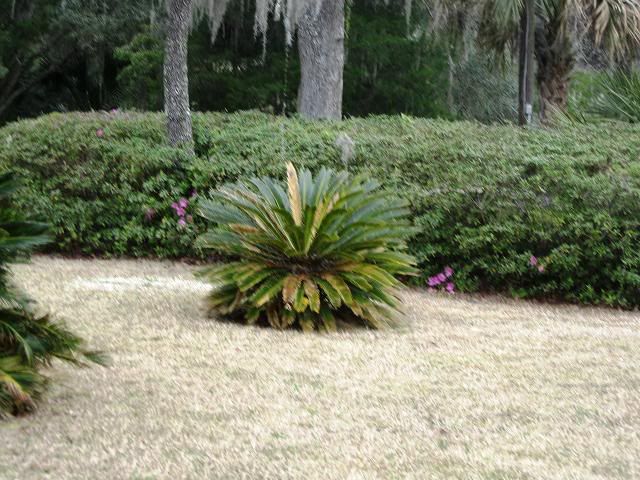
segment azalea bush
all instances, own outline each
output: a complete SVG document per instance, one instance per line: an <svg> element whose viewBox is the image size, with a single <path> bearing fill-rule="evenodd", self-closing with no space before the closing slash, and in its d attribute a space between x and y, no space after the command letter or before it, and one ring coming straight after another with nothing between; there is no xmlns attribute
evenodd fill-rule
<svg viewBox="0 0 640 480"><path fill-rule="evenodd" d="M211 269L206 274L214 287L209 299L213 314L241 318L250 324L263 323L279 329L298 327L305 331L317 330L334 331L341 324L355 323L375 328L387 325L398 308L397 288L401 285L397 276L415 274L414 259L406 253L405 240L411 230L405 201L381 189L376 181L359 176L353 177L324 168L314 177L308 170L302 170L299 177L293 165L288 164L286 186L269 177L255 178L246 184L236 184L220 188L200 204L201 213L214 227L199 239L202 246L230 256L234 261Z"/></svg>
<svg viewBox="0 0 640 480"><path fill-rule="evenodd" d="M81 339L70 331L60 322L55 322L47 316L37 316L31 310L29 300L23 295L8 286L8 276L7 263L23 255L35 246L41 245L50 240L46 233L47 225L26 221L10 203L10 196L16 189L18 185L11 173L0 174L0 417L25 413L34 410L37 400L45 390L47 379L42 372L42 368L50 365L52 360L56 358L82 366L88 362L104 363L104 358L99 353L87 351Z"/></svg>
<svg viewBox="0 0 640 480"><path fill-rule="evenodd" d="M120 112L53 114L0 127L0 166L16 170L25 180L24 193L16 199L20 208L52 223L53 251L86 255L205 259L211 251L194 249L194 241L206 228L205 220L195 214L194 189L201 193L239 179L266 176L282 179L287 161L316 172L323 167L384 179L384 188L409 201L410 217L418 232L409 242L409 252L417 259L420 276L408 280L422 286L449 265L454 271L456 292L499 292L514 296L610 305L632 309L640 306L640 125L623 122L525 130L511 126L423 119L404 116L352 118L339 122L307 122L295 117L278 117L256 112L194 114L195 157L166 146L165 125L162 114ZM529 264L530 256L537 256L544 272ZM433 287L446 290L448 281Z"/></svg>

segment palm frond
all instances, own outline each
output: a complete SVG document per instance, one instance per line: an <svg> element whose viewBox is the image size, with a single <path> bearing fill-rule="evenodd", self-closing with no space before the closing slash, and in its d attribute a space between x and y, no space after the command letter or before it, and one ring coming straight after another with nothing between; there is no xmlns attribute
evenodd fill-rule
<svg viewBox="0 0 640 480"><path fill-rule="evenodd" d="M19 211L11 205L10 198L18 189L20 184L12 173L2 173L0 177L0 416L22 414L33 410L47 383L47 379L40 371L42 367L50 365L53 359L58 359L82 366L89 362L105 364L107 360L102 353L85 350L83 341L59 322L55 322L49 316L37 316L31 311L28 298L8 287L6 262L13 260L19 255L49 241L47 225L24 220Z"/></svg>
<svg viewBox="0 0 640 480"><path fill-rule="evenodd" d="M358 322L373 328L388 323L379 317L398 308L396 289L401 284L395 275L415 275L414 259L405 252L405 239L414 231L407 219L408 210L405 202L384 192L376 181L359 176L354 177L322 168L315 177L307 170L298 171L289 163L285 188L271 178L251 179L248 183L225 186L212 193L210 198L201 201L200 214L214 225L199 240L200 245L231 256L235 259L230 265L210 269L204 274L214 285L210 300L211 313L243 318L249 323L261 322L276 328L298 327L303 330L334 331L339 324Z"/></svg>

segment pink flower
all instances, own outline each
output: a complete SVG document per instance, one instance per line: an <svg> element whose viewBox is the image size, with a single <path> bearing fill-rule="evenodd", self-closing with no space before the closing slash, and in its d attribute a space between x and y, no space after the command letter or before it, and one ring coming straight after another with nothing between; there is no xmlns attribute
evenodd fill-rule
<svg viewBox="0 0 640 480"><path fill-rule="evenodd" d="M103 138L105 134L104 129L102 128L98 128L96 131L96 136L99 138Z"/></svg>
<svg viewBox="0 0 640 480"><path fill-rule="evenodd" d="M442 283L438 278L437 276L433 276L428 278L428 285L429 287L433 287L437 286L441 283Z"/></svg>
<svg viewBox="0 0 640 480"><path fill-rule="evenodd" d="M173 202L171 206L171 208L177 211L179 207L177 203L175 202Z"/></svg>
<svg viewBox="0 0 640 480"><path fill-rule="evenodd" d="M539 265L537 268L540 273L543 273L545 271L545 267L543 265Z"/></svg>
<svg viewBox="0 0 640 480"><path fill-rule="evenodd" d="M186 212L184 208L180 207L179 207L174 210L176 210L176 214L181 217L185 217L184 216Z"/></svg>
<svg viewBox="0 0 640 480"><path fill-rule="evenodd" d="M188 206L189 201L185 198L180 198L179 202L178 200L178 204L181 208L186 209Z"/></svg>
<svg viewBox="0 0 640 480"><path fill-rule="evenodd" d="M446 266L443 272L446 277L449 278L453 275L454 271L450 266Z"/></svg>
<svg viewBox="0 0 640 480"><path fill-rule="evenodd" d="M441 283L445 282L447 278L445 274L444 273L440 273L435 277L438 279L439 283Z"/></svg>
<svg viewBox="0 0 640 480"><path fill-rule="evenodd" d="M531 266L536 266L538 263L538 258L532 255L530 258L529 262Z"/></svg>
<svg viewBox="0 0 640 480"><path fill-rule="evenodd" d="M110 113L113 114L117 114L118 112L118 108L114 108L110 110Z"/></svg>
<svg viewBox="0 0 640 480"><path fill-rule="evenodd" d="M182 227L186 226L186 222L184 218L180 218L178 222L178 224L181 228Z"/></svg>
<svg viewBox="0 0 640 480"><path fill-rule="evenodd" d="M445 288L448 293L454 293L455 289L455 286L453 282L448 282Z"/></svg>

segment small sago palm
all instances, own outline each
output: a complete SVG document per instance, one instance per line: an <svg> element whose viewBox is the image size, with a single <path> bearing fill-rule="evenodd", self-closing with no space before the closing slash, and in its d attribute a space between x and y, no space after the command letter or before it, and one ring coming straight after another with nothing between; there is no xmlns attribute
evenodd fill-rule
<svg viewBox="0 0 640 480"><path fill-rule="evenodd" d="M29 307L29 300L8 286L8 262L26 253L33 247L47 242L46 225L24 220L18 211L10 205L10 197L19 186L11 173L0 174L0 417L25 413L35 408L35 402L43 392L48 380L41 372L41 368L49 365L55 357L81 366L86 361L103 362L104 358L99 353L84 351L82 340L68 330L62 324L54 322L47 316L36 316Z"/></svg>
<svg viewBox="0 0 640 480"><path fill-rule="evenodd" d="M206 272L213 286L210 303L212 313L242 319L251 324L262 323L280 329L295 327L306 331L315 330L334 331L340 325L354 323L376 328L387 325L398 310L397 289L401 284L396 276L415 274L413 258L405 253L405 239L412 229L408 220L405 202L380 189L378 182L362 177L352 177L323 168L314 178L308 170L301 171L299 177L293 165L288 164L286 186L271 178L254 178L245 185L237 184L220 188L200 204L201 215L216 225L199 239L202 246L233 257L231 263L215 267Z"/></svg>

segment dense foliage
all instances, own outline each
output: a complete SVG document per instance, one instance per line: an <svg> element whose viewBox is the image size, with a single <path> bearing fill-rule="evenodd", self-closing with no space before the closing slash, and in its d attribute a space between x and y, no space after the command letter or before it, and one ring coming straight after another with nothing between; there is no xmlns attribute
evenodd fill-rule
<svg viewBox="0 0 640 480"><path fill-rule="evenodd" d="M103 109L122 107L150 110L163 110L162 67L164 52L163 27L164 8L151 0L112 1L80 0L6 0L8 10L15 3L15 14L0 17L0 123L52 111ZM358 1L349 8L347 29L344 102L345 115L400 112L428 116L447 116L447 67L443 44L435 41L422 29L409 37L402 7L378 2ZM214 44L206 20L196 24L189 40L189 64L190 96L193 109L231 111L254 108L291 112L295 111L299 74L299 64L296 43L286 48L283 24L270 19L267 39L254 35L254 2L231 2ZM415 10L414 23L419 25L422 19Z"/></svg>
<svg viewBox="0 0 640 480"><path fill-rule="evenodd" d="M27 299L22 295L9 287L7 264L32 248L49 240L46 234L47 225L26 221L10 203L10 196L16 189L18 185L11 173L0 174L0 417L25 413L35 408L35 402L44 390L47 380L40 370L55 358L82 365L85 361L102 361L101 355L83 350L83 341L61 324L54 322L47 316L38 317L32 312Z"/></svg>
<svg viewBox="0 0 640 480"><path fill-rule="evenodd" d="M393 289L401 285L394 275L413 274L413 259L402 251L406 249L405 239L411 231L406 203L393 194L380 190L376 181L362 177L351 178L346 172L337 173L323 167L315 177L307 170L302 170L299 176L293 165L288 164L286 186L269 177L255 178L244 184L229 185L212 192L210 199L199 201L202 214L215 227L199 239L202 246L230 256L235 261L210 269L207 274L214 288L209 298L212 313L240 317L251 324L261 322L279 329L298 327L305 331L319 330L334 331L340 324L359 323L376 329L389 323L399 304Z"/></svg>
<svg viewBox="0 0 640 480"><path fill-rule="evenodd" d="M72 109L88 109L92 107L112 104L117 96L118 88L114 80L119 66L113 55L113 49L129 41L148 19L152 0L112 0L108 2L97 0L0 0L0 124L7 119L37 115L44 111Z"/></svg>
<svg viewBox="0 0 640 480"><path fill-rule="evenodd" d="M602 75L598 84L599 94L592 100L591 109L595 114L600 115L604 117L618 119L634 123L640 122L640 73L634 72L626 73L622 71L618 72Z"/></svg>
<svg viewBox="0 0 640 480"><path fill-rule="evenodd" d="M405 116L356 119L335 123L314 123L257 113L194 115L196 158L188 159L180 152L163 146L165 139L161 115L119 112L95 114L55 114L9 125L0 130L0 165L10 166L26 176L27 190L19 203L26 210L52 221L58 250L72 253L170 257L203 255L192 248L194 239L204 230L200 219L193 217L193 200L179 216L171 204L226 183L257 176L282 178L283 166L290 161L316 172L323 167L368 174L409 201L413 220L419 231L410 244L411 253L417 257L424 281L447 266L454 267L457 288L463 291L498 290L525 297L552 297L575 301L632 307L640 304L640 129L622 122L596 126L578 125L552 130L524 130L508 126L484 126L476 123L421 120ZM538 265L529 263L535 255Z"/></svg>

